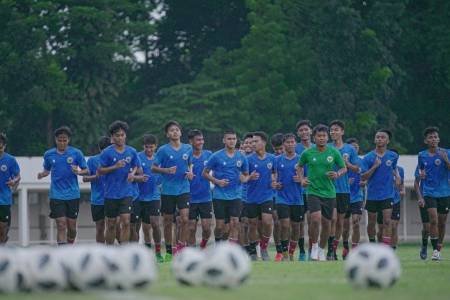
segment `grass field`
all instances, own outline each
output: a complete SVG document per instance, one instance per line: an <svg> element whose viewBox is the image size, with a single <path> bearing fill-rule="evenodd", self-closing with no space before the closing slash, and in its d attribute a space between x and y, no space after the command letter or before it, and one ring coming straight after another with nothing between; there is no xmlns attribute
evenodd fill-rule
<svg viewBox="0 0 450 300"><path fill-rule="evenodd" d="M1 299L41 299L86 300L101 299L120 300L162 299L199 300L205 299L212 300L235 300L239 299L258 300L272 299L287 300L315 299L324 300L357 299L372 300L397 299L412 300L416 299L425 300L450 299L450 248L442 250L443 261L435 262L430 260L422 261L418 258L418 246L402 245L398 251L402 265L402 275L399 282L392 288L384 290L354 290L347 282L343 272L343 262L285 262L281 263L269 262L259 262L253 263L252 275L248 281L240 288L233 290L217 290L204 287L189 288L178 285L170 273L170 264L164 264L160 265L159 279L154 285L143 291L122 293L110 292L82 293L49 293L37 298L36 294L0 295Z"/></svg>

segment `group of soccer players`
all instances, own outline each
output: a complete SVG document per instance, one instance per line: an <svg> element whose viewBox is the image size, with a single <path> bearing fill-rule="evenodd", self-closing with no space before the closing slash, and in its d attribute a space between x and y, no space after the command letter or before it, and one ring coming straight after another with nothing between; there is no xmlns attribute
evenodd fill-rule
<svg viewBox="0 0 450 300"><path fill-rule="evenodd" d="M296 134L275 134L270 138L262 131L247 133L240 142L235 131L226 130L223 135L224 148L214 153L204 149L204 136L200 130L189 130L188 135L189 144L181 143L182 129L177 121L168 121L163 128L169 143L159 147L156 136L146 133L142 138L142 151L138 152L126 144L128 124L119 120L109 125L109 135L99 138L98 153L86 161L81 151L69 145L72 133L67 126L54 131L55 147L45 152L42 172L37 175L38 179L51 175L50 197L50 216L57 224L57 244L75 243L80 194L78 176L91 184L91 206L92 218L96 225L96 242L110 244L138 241L141 229L145 245L154 248L159 262L170 261L175 253L187 246L196 246L196 234L199 221L201 225L201 248L205 248L210 240L213 224L215 241L227 240L242 245L253 260L258 260L257 249L259 245L261 260L271 260L268 250L269 241L272 236L276 247L275 261L294 260L295 250L299 249L298 260L326 261L338 259L337 250L341 237L343 241L342 259L346 257L350 249L349 240L351 231L351 248L356 247L360 241L360 222L364 207L368 214L367 234L370 242L382 242L396 248L398 238L397 229L400 216L400 201L405 192L403 168L397 166L398 152L387 149L392 136L389 130L381 129L376 132L374 139L375 148L362 157L358 156L359 148L357 139L351 138L344 142L345 124L339 120L332 121L328 126L321 124L313 127L309 120L300 120L296 126ZM424 139L427 149L419 153L415 184L423 225L423 236L420 257L426 260L429 237L433 248L432 260L440 260L440 252L445 234L445 225L450 203L450 171L449 151L439 147L439 130L435 126L424 130ZM0 134L0 243L7 243L12 195L20 180L20 170L15 158L5 152L7 137ZM305 227L309 238L307 256L305 248ZM165 242L165 256L161 250L162 234ZM272 147L274 154L267 152L268 142Z"/></svg>

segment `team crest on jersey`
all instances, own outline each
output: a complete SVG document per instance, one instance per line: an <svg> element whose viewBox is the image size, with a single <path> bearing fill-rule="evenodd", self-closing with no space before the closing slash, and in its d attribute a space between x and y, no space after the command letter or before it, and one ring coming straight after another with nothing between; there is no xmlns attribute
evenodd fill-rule
<svg viewBox="0 0 450 300"><path fill-rule="evenodd" d="M6 172L7 170L7 166L6 165L2 165L1 164L0 169L2 172Z"/></svg>
<svg viewBox="0 0 450 300"><path fill-rule="evenodd" d="M73 157L71 157L69 156L66 161L67 161L68 164L72 164L73 162Z"/></svg>
<svg viewBox="0 0 450 300"><path fill-rule="evenodd" d="M182 158L183 160L187 160L188 158L188 154L186 153L184 154L183 154Z"/></svg>
<svg viewBox="0 0 450 300"><path fill-rule="evenodd" d="M145 166L146 165L144 161L142 164L142 166Z"/></svg>
<svg viewBox="0 0 450 300"><path fill-rule="evenodd" d="M283 168L284 168L284 164L281 164L280 167Z"/></svg>
<svg viewBox="0 0 450 300"><path fill-rule="evenodd" d="M224 160L223 163L224 167L226 164L226 162Z"/></svg>
<svg viewBox="0 0 450 300"><path fill-rule="evenodd" d="M125 159L126 162L129 163L131 162L131 157L129 156L128 155Z"/></svg>
<svg viewBox="0 0 450 300"><path fill-rule="evenodd" d="M273 167L272 163L268 162L270 163L267 163L267 167L268 169L272 169L272 165Z"/></svg>
<svg viewBox="0 0 450 300"><path fill-rule="evenodd" d="M256 163L254 166L255 169L259 167L258 166Z"/></svg>
<svg viewBox="0 0 450 300"><path fill-rule="evenodd" d="M237 160L236 164L239 169L242 165L242 161L241 160Z"/></svg>
<svg viewBox="0 0 450 300"><path fill-rule="evenodd" d="M440 159L436 159L434 162L436 166L439 166L440 165L442 161Z"/></svg>
<svg viewBox="0 0 450 300"><path fill-rule="evenodd" d="M328 156L326 159L329 163L333 162L333 157L332 156Z"/></svg>
<svg viewBox="0 0 450 300"><path fill-rule="evenodd" d="M173 159L173 156L171 155L168 157L171 159Z"/></svg>
<svg viewBox="0 0 450 300"><path fill-rule="evenodd" d="M386 162L386 166L390 167L392 165L392 161L391 160L387 160Z"/></svg>

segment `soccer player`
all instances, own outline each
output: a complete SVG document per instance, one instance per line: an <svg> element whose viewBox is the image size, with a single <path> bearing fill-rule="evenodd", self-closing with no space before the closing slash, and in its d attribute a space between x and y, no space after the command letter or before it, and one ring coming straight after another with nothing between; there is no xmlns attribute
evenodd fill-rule
<svg viewBox="0 0 450 300"><path fill-rule="evenodd" d="M302 190L300 178L297 173L297 165L299 158L295 151L296 142L294 134L285 134L283 138L283 142L285 153L280 155L275 158L274 172L272 185L276 190L276 202L278 214L281 225L282 260L294 260L294 254L300 235L300 223L303 222L304 214L304 204L302 194ZM304 255L305 250L301 248L300 250Z"/></svg>
<svg viewBox="0 0 450 300"><path fill-rule="evenodd" d="M419 196L419 205L422 206L426 205L430 223L430 239L433 249L432 260L441 260L440 252L445 234L445 227L450 204L450 192L449 179L450 162L448 158L450 151L439 147L439 129L436 127L429 127L424 130L424 142L428 147L428 149L420 152L418 158L419 171L424 173L423 186L423 193L418 188Z"/></svg>
<svg viewBox="0 0 450 300"><path fill-rule="evenodd" d="M248 157L249 173L250 174L248 180L246 209L249 222L250 255L253 261L257 259L256 248L258 241L258 219L261 219L262 224L262 228L259 241L260 241L261 257L264 262L270 260L267 249L270 237L272 233L272 220L273 200L272 177L274 163L275 159L274 155L266 152L266 145L268 141L267 135L264 132L258 131L253 133L253 137L255 144L255 152Z"/></svg>
<svg viewBox="0 0 450 300"><path fill-rule="evenodd" d="M195 246L196 240L197 223L199 219L201 219L202 234L202 239L200 243L200 248L205 249L211 234L212 208L212 198L210 184L210 182L201 175L205 166L212 153L211 151L203 149L204 143L204 137L201 131L196 129L189 131L188 136L189 141L193 149L193 155L192 159L193 171L194 176L190 183L191 197L191 202L189 212L189 227L190 231L189 246Z"/></svg>
<svg viewBox="0 0 450 300"><path fill-rule="evenodd" d="M100 155L100 167L96 170L100 175L104 175L105 198L104 203L105 207L106 227L105 240L106 244L113 244L116 237L117 227L120 227L120 243L126 243L130 241L130 217L133 197L137 194L133 183L135 175L140 165L136 149L125 144L129 128L127 123L122 121L117 120L110 124L109 128L112 144L103 150Z"/></svg>
<svg viewBox="0 0 450 300"><path fill-rule="evenodd" d="M350 187L347 173L335 180L336 194L336 208L337 216L335 224L332 220L330 237L328 241L328 248L327 259L332 260L337 260L337 250L342 232L345 215L349 209L350 205ZM359 172L359 166L357 165L358 157L357 153L354 147L347 143L344 143L343 139L345 127L344 121L339 120L335 120L330 123L330 135L333 142L329 146L336 148L340 153L344 159L345 164L348 170L354 172Z"/></svg>
<svg viewBox="0 0 450 300"><path fill-rule="evenodd" d="M348 170L348 179L350 187L350 206L346 214L344 219L342 236L343 238L343 246L342 257L345 261L349 251L349 241L348 241L350 233L350 218L351 216L352 232L352 248L357 247L360 241L360 222L363 209L364 193L363 189L365 185L365 181L361 181L361 176L360 172L362 163L361 159L357 156L357 165L359 168L357 172L351 171L353 170ZM360 152L359 151L359 144L357 139L353 138L349 138L345 143L352 145L355 149L356 153Z"/></svg>
<svg viewBox="0 0 450 300"><path fill-rule="evenodd" d="M16 190L21 179L19 165L14 157L5 151L7 144L7 137L4 133L0 133L0 245L7 243L9 229L11 222L12 191Z"/></svg>
<svg viewBox="0 0 450 300"><path fill-rule="evenodd" d="M422 225L422 244L420 252L420 257L423 261L427 259L427 253L428 241L430 234L430 223L427 208L422 196L423 192L423 179L425 178L425 174L423 170L419 170L419 165L416 166L415 175L414 188L416 192L418 199L418 204Z"/></svg>
<svg viewBox="0 0 450 300"><path fill-rule="evenodd" d="M336 191L333 181L342 176L347 172L344 160L338 150L327 145L328 139L328 127L324 125L320 124L313 128L313 134L316 146L308 149L303 152L299 160L298 165L299 169L298 173L301 179L302 185L308 187L308 208L310 212L311 222L311 238L312 242L311 259L322 261L326 260L324 249L327 243L329 236L333 210L336 205ZM308 165L308 176L304 177L304 166ZM320 236L320 246L318 243L319 231L321 225ZM334 168L337 164L338 169Z"/></svg>
<svg viewBox="0 0 450 300"><path fill-rule="evenodd" d="M299 136L300 142L296 146L296 153L300 156L304 150L308 149L314 146L311 140L312 132L312 123L308 120L299 120L296 125L296 131L298 138ZM302 187L302 194L308 228L309 243L308 248L308 256L310 260L311 249L312 247L311 233L310 230L311 226L308 207L307 202L307 187ZM299 261L304 261L307 259L301 250L299 253ZM301 222L300 227L300 236L304 236L304 222ZM304 238L300 238L298 245L300 249L304 248ZM307 176L307 166L304 166L304 175Z"/></svg>
<svg viewBox="0 0 450 300"><path fill-rule="evenodd" d="M158 149L152 168L153 172L162 174L161 207L161 211L163 215L164 235L166 246L166 254L165 261L170 261L172 258L172 229L173 217L177 208L180 216L180 229L179 239L177 242L177 251L182 249L186 246L189 235L189 207L191 198L190 193L190 181L193 177L191 166L192 158L192 147L187 144L181 143L182 128L178 122L172 120L165 124L164 129L166 136L170 141Z"/></svg>
<svg viewBox="0 0 450 300"><path fill-rule="evenodd" d="M374 141L376 148L364 156L362 163L362 180L368 180L366 208L368 212L368 220L367 231L370 242L375 242L376 230L377 213L383 214L382 235L382 242L391 246L391 222L394 187L392 183L395 176L397 185L401 184L396 172L398 156L395 152L388 150L387 147L392 137L392 133L386 129L381 129L376 132Z"/></svg>
<svg viewBox="0 0 450 300"><path fill-rule="evenodd" d="M111 139L105 136L101 136L97 144L99 152L98 154L93 156L88 159L87 164L89 172L89 175L83 176L83 182L90 182L91 188L91 209L92 219L96 226L96 242L103 244L105 243L105 223L104 200L104 177L99 175L97 172L97 170L100 165L100 154L104 149L110 145Z"/></svg>
<svg viewBox="0 0 450 300"><path fill-rule="evenodd" d="M392 234L392 247L394 250L397 248L398 240L398 225L400 220L401 212L401 201L405 194L404 179L404 170L401 166L397 166L397 172L400 179L400 184L398 187L395 181L393 182L394 188L393 202L393 206L391 218ZM391 150L394 152L398 154L397 150Z"/></svg>
<svg viewBox="0 0 450 300"><path fill-rule="evenodd" d="M50 197L50 218L55 219L57 230L57 242L59 245L67 243L73 244L77 235L76 225L79 209L80 190L77 176L87 175L89 171L83 154L80 150L69 145L70 140L72 133L69 127L64 126L55 130L54 133L56 147L45 152L43 166L44 170L36 175L39 180L51 174L51 181L49 197Z"/></svg>
<svg viewBox="0 0 450 300"><path fill-rule="evenodd" d="M240 220L239 241L240 245L244 247L249 255L250 251L249 239L248 235L249 225L247 216L245 203L247 202L247 183L242 183L241 200L241 211ZM253 133L249 132L250 133L245 134L243 144L243 152L240 152L247 157L254 152L254 148Z"/></svg>
<svg viewBox="0 0 450 300"><path fill-rule="evenodd" d="M213 204L216 223L216 231L218 236L222 237L226 218L230 219L229 241L238 243L239 227L239 218L241 214L241 205L242 187L241 182L246 182L248 179L248 162L246 157L239 151L235 148L237 140L237 134L232 130L228 130L224 132L223 142L225 146L224 149L217 151L211 155L201 175L214 184L213 195Z"/></svg>
<svg viewBox="0 0 450 300"><path fill-rule="evenodd" d="M273 236L276 248L276 252L275 261L281 261L283 258L282 247L280 237L281 232L280 223L277 212L276 197L276 191L274 191L273 206L272 214L273 220ZM277 133L272 136L270 140L273 151L275 156L282 155L284 153L283 138L284 137L282 133Z"/></svg>

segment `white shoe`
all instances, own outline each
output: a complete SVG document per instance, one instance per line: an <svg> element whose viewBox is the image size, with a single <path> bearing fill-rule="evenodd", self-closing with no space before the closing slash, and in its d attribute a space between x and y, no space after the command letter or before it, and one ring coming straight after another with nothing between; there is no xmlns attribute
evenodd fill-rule
<svg viewBox="0 0 450 300"><path fill-rule="evenodd" d="M432 257L430 258L434 261L439 261L441 259L440 254L441 253L437 250L433 250Z"/></svg>
<svg viewBox="0 0 450 300"><path fill-rule="evenodd" d="M311 260L315 261L319 260L319 248L318 243L313 243L311 251L311 256L310 254Z"/></svg>
<svg viewBox="0 0 450 300"><path fill-rule="evenodd" d="M324 249L319 247L318 250L318 260L321 261L327 261L325 253L325 250Z"/></svg>

